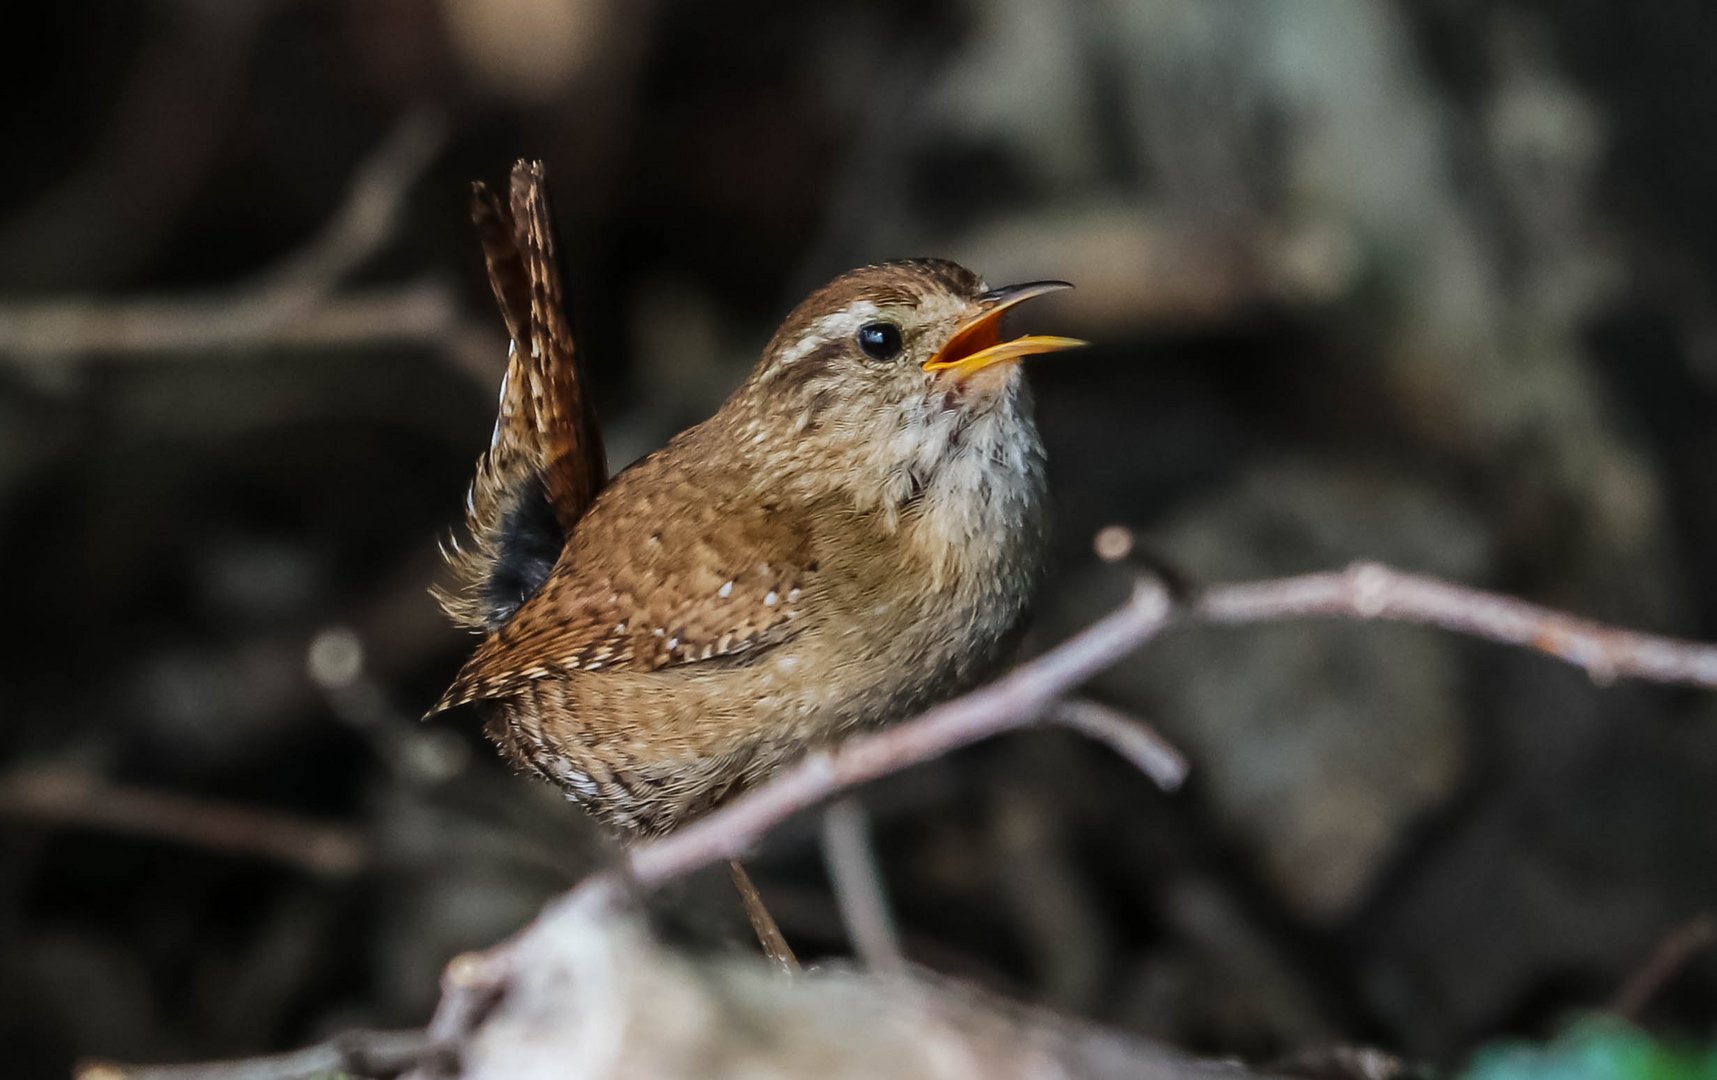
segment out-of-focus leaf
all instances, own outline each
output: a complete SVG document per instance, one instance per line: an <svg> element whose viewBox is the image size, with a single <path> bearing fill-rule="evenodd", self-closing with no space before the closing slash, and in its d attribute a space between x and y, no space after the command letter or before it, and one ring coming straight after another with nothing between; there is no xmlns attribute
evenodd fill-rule
<svg viewBox="0 0 1717 1080"><path fill-rule="evenodd" d="M1549 1044L1496 1043L1478 1051L1462 1080L1717 1080L1717 1045L1701 1048L1667 1044L1638 1029L1616 1020L1598 1019L1581 1022Z"/></svg>

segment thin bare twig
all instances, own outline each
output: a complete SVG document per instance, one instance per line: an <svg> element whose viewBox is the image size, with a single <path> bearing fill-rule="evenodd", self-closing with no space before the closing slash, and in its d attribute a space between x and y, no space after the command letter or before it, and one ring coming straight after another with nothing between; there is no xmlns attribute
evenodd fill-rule
<svg viewBox="0 0 1717 1080"><path fill-rule="evenodd" d="M755 934L767 957L787 974L795 974L801 969L797 959L775 920L764 903L760 892L739 859L729 859L728 864L731 879L740 896Z"/></svg>
<svg viewBox="0 0 1717 1080"><path fill-rule="evenodd" d="M344 875L358 871L367 862L367 845L355 829L311 822L293 816L219 801L111 783L82 771L38 769L12 773L0 779L0 817L55 826L75 825L151 837L202 848L277 861L319 874Z"/></svg>
<svg viewBox="0 0 1717 1080"><path fill-rule="evenodd" d="M90 1062L80 1065L75 1072L76 1080L301 1080L350 1074L386 1080L440 1056L443 1052L422 1030L396 1031L371 1031L357 1030L341 1033L324 1042L284 1054L238 1060L187 1065L124 1065L108 1062Z"/></svg>
<svg viewBox="0 0 1717 1080"><path fill-rule="evenodd" d="M322 297L384 245L396 233L408 194L432 163L447 141L446 123L433 111L417 110L402 119L356 171L339 209L306 244L268 271L252 287L254 304L277 311L302 308Z"/></svg>
<svg viewBox="0 0 1717 1080"><path fill-rule="evenodd" d="M339 210L308 242L248 284L225 294L101 303L82 299L11 305L0 309L0 352L24 356L50 356L96 352L142 353L268 342L298 343L293 334L311 334L308 344L320 344L326 318L311 320L309 329L297 321L308 310L319 305L344 277L377 251L395 231L405 197L445 142L444 124L432 114L419 112L405 118L359 168ZM417 320L430 313L432 294L418 287L385 298L406 307ZM344 330L367 326L366 316L386 315L390 305L376 305L373 297L358 309L359 317L332 320Z"/></svg>
<svg viewBox="0 0 1717 1080"><path fill-rule="evenodd" d="M903 952L890 910L871 838L868 814L855 797L838 799L823 812L822 847L837 904L855 951L871 971L883 975L897 975L906 969Z"/></svg>
<svg viewBox="0 0 1717 1080"><path fill-rule="evenodd" d="M1045 715L1046 722L1058 724L1104 744L1125 758L1166 792L1176 791L1184 782L1189 770L1187 762L1177 749L1149 725L1109 706L1085 699L1063 701Z"/></svg>
<svg viewBox="0 0 1717 1080"><path fill-rule="evenodd" d="M1534 650L1580 668L1601 685L1621 677L1717 689L1717 646L1618 628L1506 596L1399 571L1377 563L1360 562L1343 571L1213 587L1194 600L1187 615L1189 621L1219 624L1250 624L1316 616L1393 621L1430 625L1470 636Z"/></svg>
<svg viewBox="0 0 1717 1080"><path fill-rule="evenodd" d="M434 345L461 325L457 308L448 290L432 282L369 290L326 299L308 308L278 308L246 298L190 297L179 299L141 299L94 303L79 300L0 306L0 353L21 356L45 356L99 353L126 357L260 346L293 348L356 347L395 343Z"/></svg>
<svg viewBox="0 0 1717 1080"><path fill-rule="evenodd" d="M1636 1020L1659 990L1686 966L1697 953L1717 942L1717 915L1705 912L1675 928L1658 942L1644 964L1629 977L1610 1002L1609 1011L1629 1020Z"/></svg>
<svg viewBox="0 0 1717 1080"><path fill-rule="evenodd" d="M450 288L432 281L335 295L335 287L396 234L406 197L445 143L444 123L432 113L420 112L407 116L358 169L340 208L308 242L247 284L227 292L101 301L80 298L0 305L0 355L36 359L95 354L125 357L263 347L289 348L362 347L387 344L419 345L445 353L459 368L491 384L502 353L494 336L470 326Z"/></svg>

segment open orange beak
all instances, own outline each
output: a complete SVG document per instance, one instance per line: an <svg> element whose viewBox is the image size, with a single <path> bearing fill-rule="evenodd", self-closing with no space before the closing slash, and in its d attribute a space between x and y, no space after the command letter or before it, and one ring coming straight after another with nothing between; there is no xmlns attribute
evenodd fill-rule
<svg viewBox="0 0 1717 1080"><path fill-rule="evenodd" d="M1073 287L1064 281L1039 281L993 289L980 298L982 309L977 316L962 326L931 360L923 364L923 370L930 372L948 371L962 381L982 370L999 363L1016 361L1026 356L1087 346L1085 341L1066 337L1033 335L1022 336L1003 343L1000 339L1000 322L1004 313L1017 304L1034 297Z"/></svg>

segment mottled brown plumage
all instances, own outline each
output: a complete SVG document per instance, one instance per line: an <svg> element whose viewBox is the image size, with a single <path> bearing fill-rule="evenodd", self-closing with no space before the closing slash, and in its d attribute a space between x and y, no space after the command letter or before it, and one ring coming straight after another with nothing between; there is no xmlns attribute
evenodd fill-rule
<svg viewBox="0 0 1717 1080"><path fill-rule="evenodd" d="M1039 570L1044 544L1043 457L1016 358L1079 343L1032 336L1001 344L997 331L1001 310L1060 282L993 290L955 263L925 260L862 267L816 292L789 315L746 381L713 416L602 485L601 446L562 315L539 167L519 165L508 210L479 188L476 215L498 300L514 341L494 442L478 467L469 504L470 542L452 557L459 581L442 600L453 618L488 634L433 711L478 702L502 751L557 783L599 818L636 833L669 830L802 754L856 728L886 722L971 684L993 666L1017 628Z"/></svg>

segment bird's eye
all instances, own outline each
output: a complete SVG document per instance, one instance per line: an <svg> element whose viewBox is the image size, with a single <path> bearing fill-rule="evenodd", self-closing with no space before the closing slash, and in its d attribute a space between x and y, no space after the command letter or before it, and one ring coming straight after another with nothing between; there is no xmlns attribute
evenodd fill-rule
<svg viewBox="0 0 1717 1080"><path fill-rule="evenodd" d="M870 358L881 361L892 359L904 348L900 328L891 322L879 321L865 324L858 329L857 338L860 349Z"/></svg>

